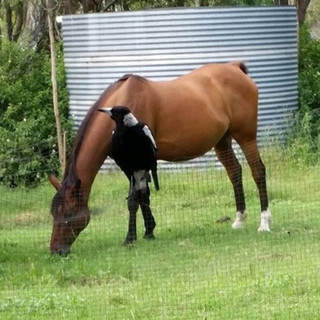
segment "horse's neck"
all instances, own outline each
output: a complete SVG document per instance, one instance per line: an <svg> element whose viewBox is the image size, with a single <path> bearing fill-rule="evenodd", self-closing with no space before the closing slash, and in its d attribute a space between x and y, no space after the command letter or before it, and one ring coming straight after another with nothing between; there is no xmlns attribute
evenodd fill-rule
<svg viewBox="0 0 320 320"><path fill-rule="evenodd" d="M91 122L84 137L80 150L77 157L75 169L78 177L81 181L81 187L83 194L83 199L85 203L87 203L93 182L102 164L109 154L111 142L112 123L106 116L99 112Z"/></svg>

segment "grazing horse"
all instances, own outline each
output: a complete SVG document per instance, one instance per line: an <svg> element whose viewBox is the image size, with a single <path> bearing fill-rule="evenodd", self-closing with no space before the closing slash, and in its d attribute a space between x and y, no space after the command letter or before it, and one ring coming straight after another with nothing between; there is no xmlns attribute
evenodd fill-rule
<svg viewBox="0 0 320 320"><path fill-rule="evenodd" d="M241 228L246 218L246 208L242 180L242 170L232 148L232 138L236 140L242 149L250 167L259 192L261 208L261 222L258 231L270 231L271 212L268 207L268 201L264 165L261 160L257 146L257 120L258 90L256 84L247 74L247 67L241 62L233 62L225 64L209 64L194 70L187 74L170 81L155 82L136 75L125 75L106 89L87 114L79 129L73 148L69 156L62 183L52 174L49 178L57 192L52 201L51 212L53 216L53 227L50 247L51 253L67 254L72 244L83 229L88 225L90 218L88 203L91 187L98 171L110 152L112 132L114 128L114 122L96 109L121 105L126 106L143 122L147 124L154 134L158 149L157 158L169 161L178 161L187 160L201 156L213 148L218 158L225 168L234 188L236 207L236 217L232 228Z"/></svg>

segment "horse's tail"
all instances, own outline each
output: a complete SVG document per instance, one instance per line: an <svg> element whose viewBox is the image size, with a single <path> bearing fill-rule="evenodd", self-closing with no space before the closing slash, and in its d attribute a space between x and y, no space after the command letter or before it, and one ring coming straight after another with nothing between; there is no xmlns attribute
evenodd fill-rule
<svg viewBox="0 0 320 320"><path fill-rule="evenodd" d="M153 180L154 182L155 188L158 192L159 188L159 183L158 179L157 170L158 169L154 168L151 171Z"/></svg>
<svg viewBox="0 0 320 320"><path fill-rule="evenodd" d="M248 74L248 68L244 62L240 61L237 61L230 63L238 67L244 74Z"/></svg>

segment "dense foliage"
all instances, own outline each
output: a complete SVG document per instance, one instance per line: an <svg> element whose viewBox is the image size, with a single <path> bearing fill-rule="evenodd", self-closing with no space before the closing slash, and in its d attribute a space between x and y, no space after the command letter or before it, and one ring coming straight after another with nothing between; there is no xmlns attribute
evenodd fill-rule
<svg viewBox="0 0 320 320"><path fill-rule="evenodd" d="M320 41L311 38L308 27L304 26L300 31L299 54L299 77L300 97L300 101L301 107L305 108L308 110L313 111L320 110L320 80L319 82L320 74Z"/></svg>
<svg viewBox="0 0 320 320"><path fill-rule="evenodd" d="M312 38L307 26L303 26L300 30L299 41L299 111L295 118L295 122L290 135L289 134L288 150L294 158L302 164L318 162L319 160L320 144L320 41Z"/></svg>
<svg viewBox="0 0 320 320"><path fill-rule="evenodd" d="M30 50L22 50L15 42L3 42L0 51L0 175L0 183L13 187L17 185L34 186L45 176L48 169L55 171L59 170L59 162L56 154L57 150L56 143L56 131L52 100L50 65L50 60L47 53ZM67 95L61 49L58 47L58 74L60 107L63 119L68 119L67 100ZM66 130L70 127L65 120L63 125Z"/></svg>
<svg viewBox="0 0 320 320"><path fill-rule="evenodd" d="M146 9L172 7L183 7L206 6L244 6L265 5L273 5L275 1L271 0L227 0L229 1L223 0L197 0L199 1L191 0L142 0L138 1L123 1L122 5L124 10L135 10Z"/></svg>

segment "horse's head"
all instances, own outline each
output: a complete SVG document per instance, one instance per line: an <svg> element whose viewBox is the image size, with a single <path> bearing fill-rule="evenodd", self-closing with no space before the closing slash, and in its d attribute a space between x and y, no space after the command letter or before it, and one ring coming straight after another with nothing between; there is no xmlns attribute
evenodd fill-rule
<svg viewBox="0 0 320 320"><path fill-rule="evenodd" d="M56 188L57 192L53 198L51 208L51 213L53 217L53 227L50 246L51 253L54 253L64 255L69 253L72 244L83 229L88 225L90 218L90 213L87 205L83 202L81 186L81 180L78 179L73 185L62 185L56 177L52 175L50 175L49 179L52 185Z"/></svg>

